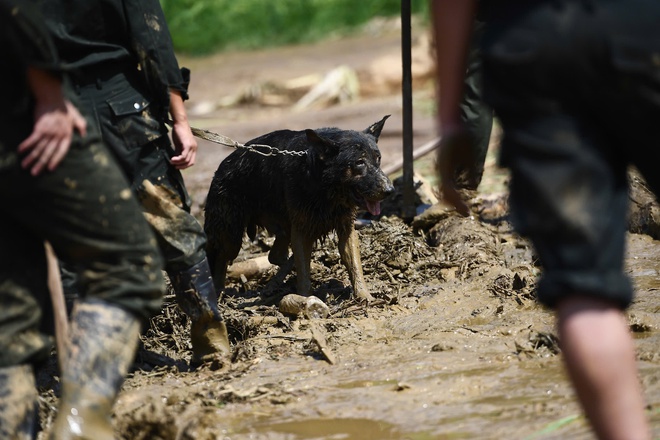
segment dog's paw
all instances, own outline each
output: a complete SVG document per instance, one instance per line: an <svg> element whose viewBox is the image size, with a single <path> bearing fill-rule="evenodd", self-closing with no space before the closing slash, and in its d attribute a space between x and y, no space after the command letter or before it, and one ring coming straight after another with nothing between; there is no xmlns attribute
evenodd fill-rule
<svg viewBox="0 0 660 440"><path fill-rule="evenodd" d="M358 300L369 303L375 300L375 299L368 291L364 290L360 290L355 293L355 298Z"/></svg>

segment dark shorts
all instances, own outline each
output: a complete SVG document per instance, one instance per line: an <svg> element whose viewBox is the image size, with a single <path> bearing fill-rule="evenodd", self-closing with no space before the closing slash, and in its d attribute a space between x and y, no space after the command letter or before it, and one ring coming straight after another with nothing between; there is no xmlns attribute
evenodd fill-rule
<svg viewBox="0 0 660 440"><path fill-rule="evenodd" d="M627 218L627 166L636 165L655 193L660 190L657 169L660 158L660 50L660 3L654 0L586 1L557 0L544 2L503 2L511 6L491 11L483 45L486 99L500 119L504 130L501 163L512 171L510 202L514 224L533 241L544 269L538 290L539 301L552 308L564 297L577 293L611 299L624 309L632 300L632 286L623 269Z"/></svg>

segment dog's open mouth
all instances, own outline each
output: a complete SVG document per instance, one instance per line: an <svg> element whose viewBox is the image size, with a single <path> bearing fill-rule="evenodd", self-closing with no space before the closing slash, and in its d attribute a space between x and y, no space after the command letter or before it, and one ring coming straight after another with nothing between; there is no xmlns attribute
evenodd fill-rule
<svg viewBox="0 0 660 440"><path fill-rule="evenodd" d="M352 192L352 196L355 203L362 209L367 210L370 214L375 216L380 215L381 211L381 200L379 199L373 200L366 197L357 190L354 189Z"/></svg>
<svg viewBox="0 0 660 440"><path fill-rule="evenodd" d="M368 212L373 215L379 215L381 212L381 205L380 201L372 201L365 199L364 198L363 202Z"/></svg>

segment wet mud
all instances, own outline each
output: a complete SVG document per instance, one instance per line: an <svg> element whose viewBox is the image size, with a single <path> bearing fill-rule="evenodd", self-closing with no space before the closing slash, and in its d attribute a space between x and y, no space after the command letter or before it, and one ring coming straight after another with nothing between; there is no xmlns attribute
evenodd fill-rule
<svg viewBox="0 0 660 440"><path fill-rule="evenodd" d="M189 320L177 307L170 291L163 309L144 334L138 356L114 408L113 422L120 439L357 440L504 439L593 439L565 375L552 313L535 303L535 284L541 271L530 244L514 232L507 218L506 173L495 166L495 149L489 153L485 178L476 197L470 203L474 216L463 218L441 205L434 205L408 224L399 217L401 196L395 194L383 207L384 216L376 220L365 217L358 231L365 280L375 300L369 304L351 299L349 276L341 263L334 235L316 246L312 259L312 292L328 306L327 315L283 314L278 307L280 298L295 292L295 272L280 285L267 284L276 270L269 266L230 278L219 306L229 328L234 357L230 369L214 370L208 367L190 370ZM640 200L642 225L628 236L626 271L634 281L637 296L628 313L655 438L660 438L660 242L649 236L643 219L656 214L646 200ZM391 111L393 128L401 121L396 96L374 96L356 104L297 115L282 109L227 109L195 122L243 141L278 128L298 129L323 125L354 129L384 110ZM344 42L280 52L289 59L290 76L307 74L304 58L296 62L296 54L322 50L326 56L314 68L341 61L361 66L370 55L399 54L399 40L389 35L352 41L348 52ZM242 55L233 53L224 59L193 60L193 82L206 88L196 91L207 98L214 93L212 85L225 89L237 86L246 74L230 72ZM219 160L231 151L201 142L197 165L183 174L194 202L193 212L202 221L204 197ZM57 379L40 378L42 427L51 424L58 392ZM396 160L401 148L400 132L392 128L380 141L384 166ZM273 238L261 234L254 243L245 241L237 262L265 256ZM436 134L431 114L415 113L415 145L420 145ZM265 77L278 54L258 53L248 57L250 72ZM433 180L431 159L416 161L416 171ZM416 93L416 110L433 97L432 89Z"/></svg>
<svg viewBox="0 0 660 440"><path fill-rule="evenodd" d="M275 267L249 279L229 281L220 309L227 320L235 356L229 370L190 369L189 319L178 310L171 292L163 310L143 336L137 360L114 409L114 426L122 439L409 439L413 440L471 438L588 439L592 437L565 376L552 315L535 303L534 288L539 271L530 245L513 231L505 216L486 221L478 214L485 201L475 198L472 218L463 218L439 205L428 212L426 220L412 223L425 226L418 229L391 215L358 229L365 277L375 299L370 305L351 299L348 275L340 261L333 235L313 252L312 292L328 305L328 317L282 314L277 306L281 297L294 292L295 273L280 286L266 287ZM630 329L635 334L640 371L656 436L660 433L660 348L659 327L660 291L658 255L659 243L647 235L629 234L626 269L635 282L637 297L629 312ZM239 260L261 255L271 239L262 235L253 243L246 242ZM487 204L506 208L504 196Z"/></svg>
<svg viewBox="0 0 660 440"><path fill-rule="evenodd" d="M277 439L372 439L515 438L592 438L565 377L551 313L538 306L533 298L536 278L540 272L528 243L516 235L506 221L490 222L447 213L430 228L417 231L396 217L386 217L359 230L365 276L376 299L370 306L350 299L348 277L332 244L319 246L314 253L315 268L313 292L327 303L331 313L325 318L289 317L278 312L277 300L293 290L294 280L263 294L271 272L259 278L231 284L222 302L236 356L230 371L187 370L190 352L186 318L170 302L144 339L138 363L115 409L117 426L124 438ZM660 365L658 329L659 292L657 255L658 242L645 235L630 234L627 270L636 282L637 299L628 316L636 339L641 372L649 403L649 412L658 432L660 392ZM247 246L242 258L250 258L257 249Z"/></svg>

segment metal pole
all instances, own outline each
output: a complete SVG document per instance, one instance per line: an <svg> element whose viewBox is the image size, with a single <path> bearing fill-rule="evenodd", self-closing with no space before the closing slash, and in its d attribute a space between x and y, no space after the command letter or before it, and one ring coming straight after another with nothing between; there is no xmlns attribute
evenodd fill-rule
<svg viewBox="0 0 660 440"><path fill-rule="evenodd" d="M413 177L413 138L412 115L412 84L411 61L411 0L401 0L401 30L402 68L403 72L402 79L403 121L403 195L402 218L406 221L412 220L416 212L414 196L415 197Z"/></svg>

